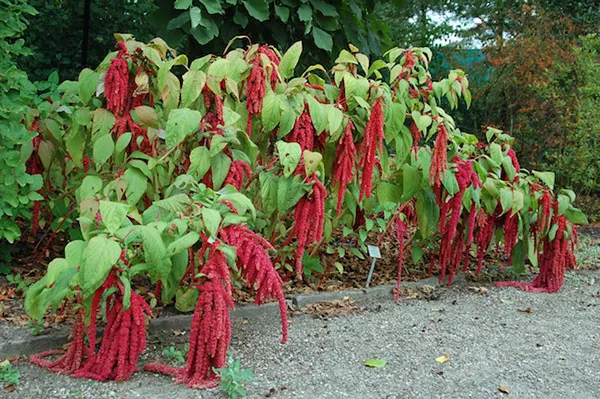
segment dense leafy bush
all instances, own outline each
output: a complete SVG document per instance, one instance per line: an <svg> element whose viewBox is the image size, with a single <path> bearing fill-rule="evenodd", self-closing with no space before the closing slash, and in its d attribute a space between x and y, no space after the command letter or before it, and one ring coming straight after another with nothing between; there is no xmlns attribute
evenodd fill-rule
<svg viewBox="0 0 600 399"><path fill-rule="evenodd" d="M27 5L25 1L9 1L1 0L0 5L0 49L2 53L0 61L0 246L4 239L11 243L20 237L21 230L17 222L20 218L27 218L34 201L43 199L36 191L42 187L42 178L26 166L34 145L36 133L28 130L26 126L34 115L28 115L29 120L23 123L30 102L35 98L36 88L28 79L26 73L18 68L15 57L29 53L22 39L18 39L26 27L25 16L35 14L35 10Z"/></svg>
<svg viewBox="0 0 600 399"><path fill-rule="evenodd" d="M59 88L63 98L46 106L37 119L41 143L32 156L42 156L39 148L47 148L44 178L55 187L47 202L55 217L54 228L64 228L66 220L78 220L81 235L66 246L64 258L53 259L44 278L29 288L25 308L35 319L67 300L79 310L69 351L53 362L45 359L55 351L34 356L31 360L52 370L100 380L129 378L145 345L144 318L151 310L134 288L144 280L156 286L155 297L166 303L175 300L181 308L194 309L186 367L173 368L160 364L147 364L145 369L175 375L176 381L194 387L212 387L219 381L213 369L224 367L230 336L229 308L233 308L232 280L242 282L255 292L257 305L271 298L280 301L284 343L287 336L286 306L277 269L302 279L311 266L311 256L321 246L338 259L351 256L364 257L369 234L383 235L395 231L401 249L397 275L400 282L405 247L419 260L425 247L435 246L435 252L428 254L432 271L439 270L441 280L451 283L455 272L470 267L471 249L476 250L477 272L481 270L485 252L493 241L501 242L515 272L523 271L526 260L541 270L533 284L516 284L529 291L555 292L560 288L565 268L576 266L571 250L577 235L570 222L584 222L585 216L572 205L575 196L570 190L553 194L554 174L520 169L510 136L490 128L485 144L457 129L451 116L439 105L443 98L454 109L461 100L471 103L467 80L463 71L453 71L443 80L433 82L427 69L432 54L427 48L391 49L383 59L371 60L353 46L341 51L331 72L317 64L298 75L295 70L302 55L302 43L294 43L283 56L267 44L231 50L222 57L211 55L190 61L158 38L145 45L126 35L117 35L119 50L110 54L96 70L83 69L77 82L63 82ZM102 345L96 349L96 321L101 310L107 321ZM268 254L279 250L274 263Z"/></svg>

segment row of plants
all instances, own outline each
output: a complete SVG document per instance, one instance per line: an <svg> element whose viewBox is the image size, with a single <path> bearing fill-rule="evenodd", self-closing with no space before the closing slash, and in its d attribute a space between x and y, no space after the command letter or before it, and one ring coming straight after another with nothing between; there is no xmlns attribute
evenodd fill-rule
<svg viewBox="0 0 600 399"><path fill-rule="evenodd" d="M64 81L58 88L60 96L29 109L23 124L37 136L32 140L27 170L41 179L44 201L34 208L33 228L67 230L71 238L63 257L52 260L44 277L29 288L24 307L33 318L41 318L49 308L60 311L69 305L77 316L67 353L52 351L32 356L32 362L55 371L98 380L126 380L137 368L137 362L146 345L146 321L152 309L135 288L152 284L154 300L166 304L173 301L194 312L185 367L175 368L158 363L146 364L144 369L173 375L178 383L201 388L212 387L219 381L214 369L224 367L231 334L229 312L234 284L243 284L255 292L257 305L272 299L280 302L283 342L287 340L287 320L282 278L302 280L316 252L322 249L340 263L349 256L363 257L370 237L395 234L399 246L398 285L401 279L405 250L415 259L429 258L431 272L450 284L455 274L472 266L480 273L486 251L494 243L501 243L516 273L524 271L526 261L539 268L539 276L531 283L504 282L531 291L554 292L560 289L565 268L576 266L572 251L577 236L572 224L586 221L582 213L573 206L574 193L565 189L554 193L552 173L520 169L510 136L494 129L488 130L486 143L459 131L446 109L471 101L467 76L457 69L440 81L432 81L428 68L432 53L427 48L391 49L382 59L372 60L353 46L341 52L331 70L317 64L296 75L303 48L299 41L282 54L271 46L254 44L190 61L157 38L146 45L125 34L117 35L117 51L111 52L96 70L83 69L77 81ZM106 320L102 342L98 346L96 328L99 316Z"/></svg>

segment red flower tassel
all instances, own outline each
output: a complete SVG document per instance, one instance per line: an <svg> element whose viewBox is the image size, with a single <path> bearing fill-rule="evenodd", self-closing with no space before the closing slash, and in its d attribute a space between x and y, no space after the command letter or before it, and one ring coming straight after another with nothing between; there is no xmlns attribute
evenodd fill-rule
<svg viewBox="0 0 600 399"><path fill-rule="evenodd" d="M354 128L352 121L348 120L345 130L337 148L336 155L333 167L333 183L338 186L338 197L337 202L336 215L339 217L343 200L347 185L353 180L353 171L356 154L356 149L353 140L352 132Z"/></svg>
<svg viewBox="0 0 600 399"><path fill-rule="evenodd" d="M377 98L374 105L365 129L364 141L361 145L361 150L363 155L359 163L359 167L362 171L361 182L361 186L359 202L365 197L370 199L371 195L373 170L376 162L376 152L378 148L383 152L383 110L381 98Z"/></svg>

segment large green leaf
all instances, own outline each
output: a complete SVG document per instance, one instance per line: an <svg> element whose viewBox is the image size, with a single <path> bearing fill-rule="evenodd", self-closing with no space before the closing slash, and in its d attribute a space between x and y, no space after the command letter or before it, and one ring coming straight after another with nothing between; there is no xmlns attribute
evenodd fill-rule
<svg viewBox="0 0 600 399"><path fill-rule="evenodd" d="M266 0L244 0L242 2L249 14L251 16L261 22L266 21L269 17L269 6Z"/></svg>
<svg viewBox="0 0 600 399"><path fill-rule="evenodd" d="M149 274L153 282L164 278L169 275L171 267L171 261L169 257L167 257L167 250L156 225L147 225L142 231L142 242L146 264L152 265Z"/></svg>
<svg viewBox="0 0 600 399"><path fill-rule="evenodd" d="M261 113L261 118L265 132L270 132L279 124L281 116L281 111L280 98L269 89L263 99L263 105Z"/></svg>
<svg viewBox="0 0 600 399"><path fill-rule="evenodd" d="M199 97L204 86L206 82L206 74L201 71L191 70L183 75L183 82L181 94L181 107L188 107L192 105Z"/></svg>
<svg viewBox="0 0 600 399"><path fill-rule="evenodd" d="M208 208L204 207L201 211L202 217L204 224L206 232L208 233L210 237L216 237L217 232L221 221L221 215L218 211Z"/></svg>
<svg viewBox="0 0 600 399"><path fill-rule="evenodd" d="M281 59L279 67L279 72L283 79L287 79L293 76L294 69L298 63L300 56L302 52L302 42L298 41L291 46L286 52Z"/></svg>
<svg viewBox="0 0 600 399"><path fill-rule="evenodd" d="M101 137L97 139L93 147L93 158L97 169L105 163L112 155L114 151L114 143L111 134L106 134Z"/></svg>
<svg viewBox="0 0 600 399"><path fill-rule="evenodd" d="M174 147L182 142L186 138L193 133L199 130L202 114L198 111L185 108L180 109L174 109L170 112L165 131L165 141L168 148Z"/></svg>
<svg viewBox="0 0 600 399"><path fill-rule="evenodd" d="M104 281L112 268L117 262L121 253L121 249L118 243L109 239L105 235L102 235L91 238L83 253L80 282L84 297L91 295Z"/></svg>
<svg viewBox="0 0 600 399"><path fill-rule="evenodd" d="M98 85L100 74L88 68L84 68L79 74L78 87L79 96L82 102L86 104L89 102L96 92Z"/></svg>
<svg viewBox="0 0 600 399"><path fill-rule="evenodd" d="M102 221L109 233L114 234L121 226L125 222L127 214L132 206L126 204L108 201L100 200L100 214L102 218Z"/></svg>
<svg viewBox="0 0 600 399"><path fill-rule="evenodd" d="M295 142L288 143L283 141L278 141L276 144L279 155L280 162L284 168L284 176L288 177L292 175L298 164L300 160L302 154L300 145Z"/></svg>

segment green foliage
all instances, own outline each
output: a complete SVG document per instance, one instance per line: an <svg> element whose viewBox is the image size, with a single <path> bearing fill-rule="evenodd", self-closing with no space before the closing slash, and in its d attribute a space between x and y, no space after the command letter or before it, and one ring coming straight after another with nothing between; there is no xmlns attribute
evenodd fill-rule
<svg viewBox="0 0 600 399"><path fill-rule="evenodd" d="M182 350L177 349L176 347L172 345L168 348L163 350L162 353L164 356L171 360L174 360L181 363L185 362L185 359L184 354L188 352L189 348L189 344L187 343L186 343L183 348Z"/></svg>
<svg viewBox="0 0 600 399"><path fill-rule="evenodd" d="M12 365L7 359L6 361L0 362L0 382L7 384L19 384L20 374L19 370Z"/></svg>
<svg viewBox="0 0 600 399"><path fill-rule="evenodd" d="M98 65L104 57L107 49L113 48L114 42L113 33L125 31L135 33L137 37L143 40L150 40L153 36L153 29L147 21L148 15L155 10L154 0L95 0L91 1L87 65L82 65L82 51L84 8L84 2L79 0L28 0L27 3L37 9L39 13L29 18L29 27L22 37L32 50L32 54L19 59L20 66L29 73L31 80L43 80L56 70L63 79L76 79L81 69L89 65Z"/></svg>
<svg viewBox="0 0 600 399"><path fill-rule="evenodd" d="M35 192L43 186L41 176L27 174L25 163L31 152L31 140L37 133L28 131L26 125L31 122L30 116L24 123L27 106L35 97L36 88L28 79L26 73L19 69L16 63L16 57L31 53L24 47L24 41L19 38L26 26L25 17L37 13L24 0L12 1L1 0L0 5L0 49L3 55L0 59L0 241L5 240L11 243L20 237L20 230L17 219L30 217L29 209L34 201L43 198Z"/></svg>
<svg viewBox="0 0 600 399"><path fill-rule="evenodd" d="M598 60L600 52L600 38L595 35L580 37L580 45L572 49L576 60L571 64L562 63L549 70L550 83L539 87L537 93L545 101L552 101L563 111L557 118L562 130L561 145L547 148L545 166L555 168L557 176L557 182L562 186L573 188L580 195L597 195L600 191L600 123L600 116L598 112L600 105L600 64Z"/></svg>
<svg viewBox="0 0 600 399"><path fill-rule="evenodd" d="M220 378L220 386L229 398L236 398L245 397L246 393L243 385L255 378L251 370L241 368L241 363L239 359L235 360L229 356L227 362L227 367L214 369L215 374Z"/></svg>
<svg viewBox="0 0 600 399"><path fill-rule="evenodd" d="M353 0L334 1L328 0L234 0L224 1L200 0L157 0L158 10L152 15L152 22L158 29L158 34L177 48L186 48L186 52L192 55L211 53L220 54L232 39L242 36L248 37L253 43L270 42L280 49L289 48L296 40L303 40L304 48L302 65L307 66L312 62L325 61L352 42L367 54L380 55L386 38L387 29L374 12L376 2L364 2Z"/></svg>

